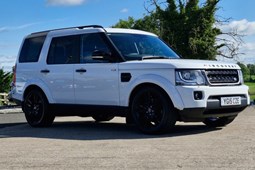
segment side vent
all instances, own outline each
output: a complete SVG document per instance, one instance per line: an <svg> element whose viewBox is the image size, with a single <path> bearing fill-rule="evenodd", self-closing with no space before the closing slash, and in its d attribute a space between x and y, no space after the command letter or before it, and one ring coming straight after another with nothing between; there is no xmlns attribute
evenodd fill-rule
<svg viewBox="0 0 255 170"><path fill-rule="evenodd" d="M129 82L130 81L132 77L130 73L121 73L121 82Z"/></svg>

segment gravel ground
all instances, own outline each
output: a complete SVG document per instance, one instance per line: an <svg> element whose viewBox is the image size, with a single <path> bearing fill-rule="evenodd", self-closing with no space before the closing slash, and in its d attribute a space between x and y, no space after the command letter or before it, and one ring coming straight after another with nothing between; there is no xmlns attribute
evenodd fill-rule
<svg viewBox="0 0 255 170"><path fill-rule="evenodd" d="M255 107L248 107L228 127L214 129L205 127L202 123L178 123L174 131L167 134L158 136L144 135L137 131L134 127L125 125L123 118L116 118L109 122L101 123L96 123L89 118L71 117L58 117L51 128L31 128L25 123L0 128L0 169L87 169L189 169L208 170L221 169L237 169L254 170L255 166ZM1 117L7 116L11 114L2 114ZM19 116L23 117L23 114L13 114Z"/></svg>
<svg viewBox="0 0 255 170"><path fill-rule="evenodd" d="M12 114L21 113L22 111L23 110L19 107L15 108L9 108L1 109L0 107L0 114Z"/></svg>

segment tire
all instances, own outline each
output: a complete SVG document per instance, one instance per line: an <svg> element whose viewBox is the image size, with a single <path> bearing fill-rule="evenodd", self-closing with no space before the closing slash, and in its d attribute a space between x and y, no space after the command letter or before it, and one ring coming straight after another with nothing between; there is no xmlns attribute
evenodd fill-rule
<svg viewBox="0 0 255 170"><path fill-rule="evenodd" d="M153 87L146 87L137 92L134 97L131 104L131 113L133 117L135 125L144 133L147 134L159 134L164 133L171 129L175 125L177 118L176 110L175 110L171 101L165 93L165 92L159 89L152 86Z"/></svg>
<svg viewBox="0 0 255 170"><path fill-rule="evenodd" d="M131 114L127 114L125 120L127 125L135 125L133 117Z"/></svg>
<svg viewBox="0 0 255 170"><path fill-rule="evenodd" d="M96 122L109 121L113 119L114 117L114 116L106 114L96 114L98 115L93 115L92 117Z"/></svg>
<svg viewBox="0 0 255 170"><path fill-rule="evenodd" d="M46 127L51 126L55 118L55 116L54 115L49 113L49 106L48 101L42 92L36 89L35 89L31 91L25 96L24 104L23 102L22 108L25 114L26 119L29 125L33 127Z"/></svg>
<svg viewBox="0 0 255 170"><path fill-rule="evenodd" d="M221 127L226 126L226 125L231 123L235 118L236 116L233 117L232 115L231 117L227 117L213 118L207 118L202 122L209 127Z"/></svg>

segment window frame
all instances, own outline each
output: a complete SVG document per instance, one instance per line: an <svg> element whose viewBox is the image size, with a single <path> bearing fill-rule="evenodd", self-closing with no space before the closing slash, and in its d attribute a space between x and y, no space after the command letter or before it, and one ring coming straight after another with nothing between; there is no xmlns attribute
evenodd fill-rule
<svg viewBox="0 0 255 170"><path fill-rule="evenodd" d="M71 63L65 63L68 64L84 64L103 63L112 63L121 62L125 61L111 40L106 33L102 32L97 32L93 33L87 33L75 34L59 36L52 36L49 44L48 51L46 58L46 64L49 65L61 65L57 63L50 63L49 60L49 56L51 52L51 48L52 44L55 39L59 39L63 38L64 39L67 37L77 37L76 48L77 48L78 56L77 62ZM82 36L88 34L98 34L102 39L102 40L108 48L111 54L110 58L112 58L107 62L81 62L81 58L82 44L81 46L82 40Z"/></svg>

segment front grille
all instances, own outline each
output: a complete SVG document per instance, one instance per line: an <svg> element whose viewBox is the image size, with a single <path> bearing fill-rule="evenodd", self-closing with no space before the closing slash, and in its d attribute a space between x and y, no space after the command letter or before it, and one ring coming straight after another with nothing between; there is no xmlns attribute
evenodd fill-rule
<svg viewBox="0 0 255 170"><path fill-rule="evenodd" d="M232 85L237 84L239 83L239 79L238 70L229 70L215 69L213 70L207 70L205 71L208 81L211 85Z"/></svg>

